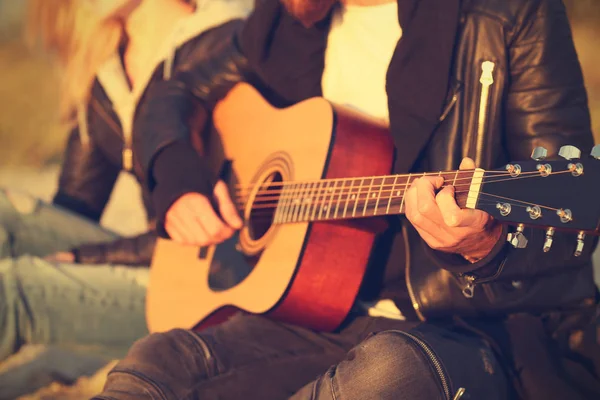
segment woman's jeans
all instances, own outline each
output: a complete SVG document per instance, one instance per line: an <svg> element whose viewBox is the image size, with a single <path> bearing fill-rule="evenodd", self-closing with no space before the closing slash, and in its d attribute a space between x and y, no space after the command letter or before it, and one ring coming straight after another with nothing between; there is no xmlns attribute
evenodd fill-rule
<svg viewBox="0 0 600 400"><path fill-rule="evenodd" d="M69 264L45 261L42 257L61 251L66 251L81 244L115 240L119 236L102 228L98 224L59 208L42 202L27 195L0 190L0 361L13 354L24 344L44 344L88 354L97 354L106 359L122 357L134 341L147 333L144 310L145 294L148 277L148 268L130 268L122 266ZM0 388L3 380L0 375Z"/></svg>

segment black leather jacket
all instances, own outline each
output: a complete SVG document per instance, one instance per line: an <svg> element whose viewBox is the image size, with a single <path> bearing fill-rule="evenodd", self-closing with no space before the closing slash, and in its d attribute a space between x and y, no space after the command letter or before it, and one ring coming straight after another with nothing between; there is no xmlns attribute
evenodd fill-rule
<svg viewBox="0 0 600 400"><path fill-rule="evenodd" d="M543 146L554 156L561 145L571 144L588 153L593 144L586 93L565 10L561 0L463 0L461 4L459 23L450 70L438 73L450 73L446 103L437 114L438 121L428 135L424 147L410 156L414 160L410 171L431 171L456 169L463 156L471 156L483 169L498 167L510 160L527 160L533 147ZM261 3L244 28L240 40L215 46L210 63L183 73L172 83L151 94L144 111L160 121L160 129L144 126L147 136L140 150L143 166L150 171L159 220L177 196L189 190L210 194L210 177L192 176L186 170L193 162L185 162L185 168L164 160L182 159L192 131L184 122L200 110L209 110L228 87L241 79L249 80L276 102L285 105L319 93L327 25L321 24L307 32L288 16L277 0L268 0ZM490 255L473 265L460 257L435 252L425 244L406 220L402 219L404 235L397 235L399 247L405 242L405 259L390 261L404 267L407 287L416 312L422 319L454 315L473 316L580 309L596 304L591 254L595 246L594 240L588 237L582 256L574 257L575 234L556 234L551 252L543 253L544 230L525 230L530 244L526 249L515 249L506 243L507 229ZM490 60L495 64L487 114L479 119L482 63ZM277 35L287 35L287 52L276 52ZM394 89L394 82L388 81L388 96ZM463 295L463 289L473 290L473 297ZM277 68L284 64L289 67L296 63L296 69ZM178 148L180 157L173 156L173 148ZM177 176L176 188L169 177Z"/></svg>
<svg viewBox="0 0 600 400"><path fill-rule="evenodd" d="M87 120L89 135L89 141L86 145L82 144L79 128L75 128L69 136L59 181L59 186L53 203L98 222L109 199L123 164L122 153L124 146L124 139L122 127L111 100L97 79L93 86L91 99L87 111ZM96 244L89 244L73 249L77 262L94 264L101 263L120 264L134 266L146 266L150 264L156 240L155 215L147 185L144 170L139 162L138 151L133 150L133 169L127 172L132 173L140 184L142 189L142 196L148 219L149 231L134 237L121 238L113 242ZM219 42L221 37L231 37L233 30L241 21L234 20L200 34L180 45L175 52L172 67L172 73L177 74L196 64L200 55L210 52L210 45ZM146 93L163 82L164 61L155 68L146 88ZM135 117L133 125L133 140L135 144L143 140L143 134L137 127L139 117ZM143 108L147 97L145 93L139 100L138 109Z"/></svg>

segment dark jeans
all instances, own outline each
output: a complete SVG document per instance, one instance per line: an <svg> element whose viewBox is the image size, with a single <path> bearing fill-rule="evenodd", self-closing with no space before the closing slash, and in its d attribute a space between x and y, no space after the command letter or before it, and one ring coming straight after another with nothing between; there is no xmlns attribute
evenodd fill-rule
<svg viewBox="0 0 600 400"><path fill-rule="evenodd" d="M491 349L480 339L460 330L380 318L358 317L336 334L317 333L300 327L274 322L262 317L238 315L223 324L199 333L181 330L151 335L135 343L129 353L109 374L103 393L93 399L100 400L167 399L171 400L262 399L335 399L339 400L400 399L482 399L491 400L508 398L507 380ZM456 396L462 389L466 390L464 397Z"/></svg>

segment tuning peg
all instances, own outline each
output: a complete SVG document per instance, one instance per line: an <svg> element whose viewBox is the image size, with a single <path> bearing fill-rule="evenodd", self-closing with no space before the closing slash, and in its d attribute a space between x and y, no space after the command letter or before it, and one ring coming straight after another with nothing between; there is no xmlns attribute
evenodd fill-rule
<svg viewBox="0 0 600 400"><path fill-rule="evenodd" d="M528 212L530 216L530 218L534 220L539 218L542 216L542 212L540 207L536 205L532 207L527 205L526 212Z"/></svg>
<svg viewBox="0 0 600 400"><path fill-rule="evenodd" d="M520 175L522 171L521 166L518 164L507 164L505 168L506 168L507 172L513 177L516 177Z"/></svg>
<svg viewBox="0 0 600 400"><path fill-rule="evenodd" d="M540 161L544 160L547 156L547 149L546 149L543 147L537 147L532 151L531 158L536 161Z"/></svg>
<svg viewBox="0 0 600 400"><path fill-rule="evenodd" d="M498 203L497 202L496 207L499 211L499 212L502 216L506 216L510 214L512 209L510 203Z"/></svg>
<svg viewBox="0 0 600 400"><path fill-rule="evenodd" d="M576 147L571 145L566 145L561 147L558 154L562 157L568 160L577 159L579 159L581 155L581 151Z"/></svg>
<svg viewBox="0 0 600 400"><path fill-rule="evenodd" d="M560 209L556 212L560 219L562 223L567 223L571 222L573 218L572 213L570 209Z"/></svg>
<svg viewBox="0 0 600 400"><path fill-rule="evenodd" d="M584 240L586 235L585 234L583 231L580 231L577 237L577 242L576 249L574 253L575 258L576 257L578 257L582 254L584 247Z"/></svg>
<svg viewBox="0 0 600 400"><path fill-rule="evenodd" d="M600 159L600 144L593 147L590 153L590 155L596 159Z"/></svg>
<svg viewBox="0 0 600 400"><path fill-rule="evenodd" d="M527 244L528 244L528 240L523 233L524 228L524 224L519 224L515 233L509 233L507 237L507 240L513 247L521 249L522 248L526 248Z"/></svg>
<svg viewBox="0 0 600 400"><path fill-rule="evenodd" d="M545 241L543 246L543 250L544 252L548 252L551 248L553 241L553 237L555 230L555 229L551 227L546 230L546 234Z"/></svg>

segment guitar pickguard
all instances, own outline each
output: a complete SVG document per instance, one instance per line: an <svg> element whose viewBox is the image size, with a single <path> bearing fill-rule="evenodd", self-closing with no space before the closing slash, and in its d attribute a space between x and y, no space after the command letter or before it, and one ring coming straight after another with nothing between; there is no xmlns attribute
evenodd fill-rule
<svg viewBox="0 0 600 400"><path fill-rule="evenodd" d="M256 257L248 257L242 252L238 250L239 235L237 232L231 238L216 246L210 263L208 284L211 290L216 291L220 291L227 290L241 283L251 272L255 264Z"/></svg>

